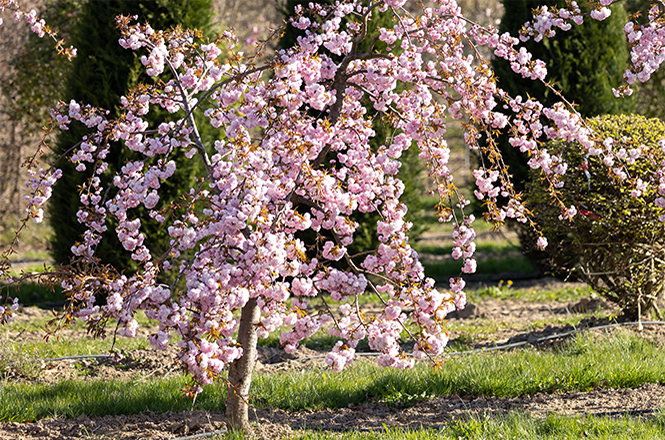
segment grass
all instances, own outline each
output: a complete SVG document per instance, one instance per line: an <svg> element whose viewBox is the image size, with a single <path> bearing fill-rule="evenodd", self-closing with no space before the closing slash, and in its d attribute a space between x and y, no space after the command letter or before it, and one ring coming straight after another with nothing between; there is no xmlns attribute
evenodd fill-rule
<svg viewBox="0 0 665 440"><path fill-rule="evenodd" d="M479 254L500 256L510 252L519 252L520 248L508 241L498 241L492 240L490 241L480 241L477 243L476 252ZM431 244L426 241L422 241L413 246L420 253L436 255L444 255L446 256L451 254L453 247L452 245L447 245Z"/></svg>
<svg viewBox="0 0 665 440"><path fill-rule="evenodd" d="M27 377L37 377L40 373L42 368L41 359L46 359L70 356L102 354L110 351L112 344L112 338L101 340L86 336L78 338L68 338L52 339L47 342L42 339L35 339L23 342L18 341L0 341L0 379L7 368ZM136 350L148 348L149 344L147 338L143 337L131 338L117 338L114 349L124 352L130 352Z"/></svg>
<svg viewBox="0 0 665 440"><path fill-rule="evenodd" d="M71 418L82 414L91 415L110 415L133 414L145 411L163 412L189 410L192 406L192 400L183 396L181 389L187 385L187 380L181 376L166 379L136 380L105 380L83 381L66 380L52 385L8 383L0 385L0 420L9 421L32 421L45 417L62 417ZM204 408L217 411L224 407L220 394L215 388L208 387L197 398L195 408Z"/></svg>
<svg viewBox="0 0 665 440"><path fill-rule="evenodd" d="M476 277L507 273L520 273L531 274L537 271L520 252L519 246L506 239L498 240L496 238L487 240L480 237L476 240L476 250L474 257L478 262ZM413 244L414 249L420 254L426 275L437 280L446 280L450 277L459 275L463 264L462 260L454 260L451 256L452 248L451 239L441 240L431 241L422 239ZM442 237L451 238L453 229L451 224L442 224L437 226L432 225L429 230ZM483 234L492 231L492 226L481 220L473 224L477 234Z"/></svg>
<svg viewBox="0 0 665 440"><path fill-rule="evenodd" d="M47 358L108 353L113 345L112 332L115 328L115 322L109 322L107 326L108 334L105 339L94 338L84 333L86 328L85 324L80 320L70 328L76 333L61 332L57 337L52 337L47 341L41 336L46 335L45 329L50 317L36 317L29 320L18 320L4 326L0 335L0 378L5 368L11 365L23 375L29 377L36 377L42 369L38 360ZM115 343L114 349L127 352L148 348L150 346L146 337L138 336L134 338L117 337ZM155 324L146 318L144 313L139 312L135 316L142 327L149 327ZM174 343L180 338L176 334Z"/></svg>
<svg viewBox="0 0 665 440"><path fill-rule="evenodd" d="M20 346L22 352L37 358L51 358L78 355L82 355L108 353L111 348L113 341L111 336L105 339L95 339L89 336L84 336L76 338L67 338L53 339L46 342L40 339L17 343L12 341L11 343L5 343L7 347L11 347ZM149 344L146 337L142 337L130 338L118 337L115 343L115 349L129 351L148 348ZM4 345L0 343L0 348Z"/></svg>
<svg viewBox="0 0 665 440"><path fill-rule="evenodd" d="M509 397L556 391L584 391L599 387L631 387L665 380L665 353L653 344L625 331L619 331L600 339L598 334L591 333L575 338L562 350L539 351L532 348L500 353L486 353L450 359L438 370L422 363L408 371L382 369L369 362L359 362L347 371L338 374L327 371L312 371L257 376L253 387L255 398L265 404L288 410L306 410L343 407L351 403L391 399L395 396L448 395L452 394Z"/></svg>
<svg viewBox="0 0 665 440"><path fill-rule="evenodd" d="M524 322L507 320L503 321L481 319L475 320L452 320L448 322L447 327L448 331L452 333L454 338L448 343L448 351L464 351L472 349L478 344L492 345L500 343L497 340L499 334L508 334L513 335L521 333L528 333L546 328L548 326L554 325L563 327L567 325L574 327L579 324L582 320L595 317L602 318L606 316L605 312L599 311L598 312L581 314L574 314L563 316L559 316L553 319Z"/></svg>
<svg viewBox="0 0 665 440"><path fill-rule="evenodd" d="M490 299L507 300L517 300L529 302L543 302L554 301L564 303L575 301L593 296L595 292L588 286L569 286L562 288L541 289L525 288L512 288L513 282L510 280L500 280L499 284L495 286L491 286L479 289L468 290L467 294L470 302L479 301Z"/></svg>
<svg viewBox="0 0 665 440"><path fill-rule="evenodd" d="M511 287L511 280L498 285L467 291L468 300L472 303L490 299L513 301L569 303L593 296L593 291L589 286L545 289L535 289L531 288L515 289ZM471 321L461 320L452 320L448 322L447 327L450 331L462 332L465 337L465 344L456 348L467 349L478 341L479 336L486 336L494 334L507 328L517 331L528 331L539 328L543 328L549 324L564 325L568 324L577 325L582 319L602 315L604 311L600 310L595 313L570 315L559 317L546 321L527 322L522 325L518 322L503 322L492 320L475 320ZM330 350L340 338L329 335L325 330L321 330L301 343L306 347L315 350ZM279 331L270 334L267 338L259 340L259 346L280 348ZM381 304L376 296L369 294L359 297L359 304ZM318 298L313 298L310 302L311 309L315 309L323 304ZM367 351L368 345L367 341L361 341L359 351Z"/></svg>
<svg viewBox="0 0 665 440"><path fill-rule="evenodd" d="M47 222L38 223L28 222L21 233L20 240L20 245L16 247L17 254L12 255L11 260L24 259L30 260L37 259L48 259L48 252L45 250L52 234L52 230ZM21 222L18 218L4 218L0 220L0 245L4 251L15 238L15 232Z"/></svg>
<svg viewBox="0 0 665 440"><path fill-rule="evenodd" d="M477 271L474 275L475 279L496 274L510 273L513 274L518 273L531 274L536 271L524 256L520 255L519 256L483 257L476 256L477 264ZM461 272L462 262L458 260L448 259L436 262L422 261L426 276L434 279L440 282L446 281L451 277L459 276Z"/></svg>
<svg viewBox="0 0 665 440"><path fill-rule="evenodd" d="M509 318L503 321L485 319L463 320L449 320L445 326L448 331L458 335L449 345L450 351L462 351L472 349L477 343L487 343L496 339L495 334L509 332L514 333L524 333L543 329L549 325L563 326L567 325L576 326L584 319L595 317L600 318L606 317L606 312L599 310L594 312L579 314L559 315L546 320L522 321L514 321ZM300 343L308 349L322 351L331 350L335 344L340 338L328 334L326 329L322 329ZM258 341L259 346L266 347L281 348L279 339L280 329L265 338ZM371 351L367 340L363 340L358 344L357 351ZM402 333L402 341L410 340L408 334ZM470 294L471 301L476 301L475 297ZM288 330L285 326L282 330Z"/></svg>
<svg viewBox="0 0 665 440"><path fill-rule="evenodd" d="M315 431L300 431L290 437L291 440L327 440L331 439L364 440L380 439L385 440L415 440L512 439L580 439L585 438L597 440L632 439L665 439L665 417L661 412L649 420L629 418L630 417L616 418L590 416L578 418L551 416L541 419L517 413L511 413L504 416L478 416L463 420L454 421L436 429L407 430L386 428L376 432L358 432L338 433Z"/></svg>
<svg viewBox="0 0 665 440"><path fill-rule="evenodd" d="M62 311L62 308L58 309L43 309L45 316L38 317L38 316L33 317L29 320L24 320L18 319L10 323L3 326L1 330L8 332L40 332L44 331L47 325L54 317L52 310L58 313ZM133 315L142 328L149 327L158 325L156 321L150 320L146 317L144 311L138 310ZM88 327L82 319L77 319L72 325L66 328L72 330L84 330ZM116 320L109 320L106 325L106 329L111 333L111 330L115 329L116 325ZM25 309L19 308L19 314Z"/></svg>
<svg viewBox="0 0 665 440"><path fill-rule="evenodd" d="M477 395L511 397L558 391L585 391L599 387L634 387L647 383L657 383L665 380L665 353L652 343L630 332L620 329L605 336L595 333L589 333L570 340L566 346L558 350L539 351L532 348L500 353L482 353L449 359L438 370L423 363L408 371L380 368L370 361L360 360L345 372L337 373L326 370L291 371L273 374L257 374L253 382L251 396L253 405L288 410L315 410L344 407L352 403L379 401L397 405L406 405L438 395ZM0 420L35 420L42 417L61 416L122 414L135 413L148 410L158 412L190 409L191 402L179 392L187 384L184 377L127 380L110 379L106 380L65 381L54 384L0 382ZM204 393L197 398L194 408L218 411L224 407L217 385L204 387Z"/></svg>

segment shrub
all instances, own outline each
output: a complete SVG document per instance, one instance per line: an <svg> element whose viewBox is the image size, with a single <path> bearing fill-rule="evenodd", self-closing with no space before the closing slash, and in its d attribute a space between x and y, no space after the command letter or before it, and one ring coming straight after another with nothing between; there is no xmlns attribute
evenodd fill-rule
<svg viewBox="0 0 665 440"><path fill-rule="evenodd" d="M520 228L521 240L525 254L533 261L560 277L573 277L583 280L602 295L622 308L623 316L628 319L639 318L653 308L661 316L655 301L663 294L665 275L665 224L658 220L664 211L653 203L658 196L658 182L650 181L649 177L665 158L665 154L658 141L665 137L665 126L660 120L626 115L597 117L590 120L589 125L596 130L600 140L612 138L613 142L605 141L601 147L619 153L623 147L629 156L639 149L624 146L632 138L632 145L639 145L640 152L635 161L624 168L628 178L622 181L608 173L608 168L603 162L605 155L585 156L580 144L559 141L549 143L548 148L552 154L560 154L569 166L564 178L565 184L558 192L566 205L574 204L578 212L570 226L559 220L561 213L532 173L532 182L527 185L525 201L550 243L545 253L537 250L533 233L526 225ZM635 192L639 181L645 182L647 186L641 193Z"/></svg>

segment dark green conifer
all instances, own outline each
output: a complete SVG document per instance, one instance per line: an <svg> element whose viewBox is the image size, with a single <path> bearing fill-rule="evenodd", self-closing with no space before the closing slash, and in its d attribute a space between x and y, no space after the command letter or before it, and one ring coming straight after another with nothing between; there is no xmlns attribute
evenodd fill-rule
<svg viewBox="0 0 665 440"><path fill-rule="evenodd" d="M73 100L110 110L109 118L117 117L121 99L135 84L152 82L139 61L144 52L124 49L118 44L119 34L115 26L115 17L120 14L127 15L137 15L139 22L149 22L154 29L170 29L179 24L186 28L197 28L209 33L212 28L212 0L113 0L101 1L87 0L77 15L77 21L72 34L72 43L78 50L66 87L66 102ZM78 188L90 174L76 172L72 163L63 158L57 165L63 169L63 177L55 186L50 205L49 221L53 229L51 241L51 253L56 263L68 263L72 255L71 246L79 240L84 228L74 220L80 205ZM115 235L115 225L109 221L108 229L95 254L106 264L111 264L119 270L133 271L135 263ZM162 203L177 199L178 195L188 191L193 184L198 165L185 159L183 152L178 152L173 157L178 167L177 175L167 182L168 195L162 198ZM148 238L146 244L156 256L168 248L169 236L158 223L148 217L144 208L135 208ZM118 144L113 144L108 158L109 167L102 177L107 185L125 162L140 158ZM58 156L78 142L86 133L86 128L76 123L58 138L54 153ZM160 111L152 112L147 117L152 126L156 127L160 121Z"/></svg>

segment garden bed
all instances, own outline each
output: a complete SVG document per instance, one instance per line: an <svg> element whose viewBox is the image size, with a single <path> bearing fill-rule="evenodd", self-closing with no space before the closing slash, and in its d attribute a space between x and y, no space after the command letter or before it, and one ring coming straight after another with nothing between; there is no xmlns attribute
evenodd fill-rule
<svg viewBox="0 0 665 440"><path fill-rule="evenodd" d="M479 392L484 385L472 386L457 377L457 391L443 393L423 387L417 392L391 389L389 384L378 394L370 385L367 399L350 398L350 403L328 404L322 396L323 403L295 410L269 398L272 393L259 383L255 387L257 395L250 416L260 438L298 438L305 429L323 429L337 434L390 429L438 429L452 426L462 420L496 419L518 413L538 420L553 416L652 417L665 402L665 386L653 379L620 379L619 386L611 381L556 383L528 387L530 381L545 380L549 377L565 377L562 371L542 372L541 379L526 378L524 386L536 392L497 387L495 392ZM503 344L525 341L535 342L539 339L608 323L616 311L601 301L534 301L541 293L509 299L500 298L514 294L503 287L491 299L492 290L475 294L473 311L464 318L450 319L451 352L478 350L476 354L450 357L443 367L461 365L480 356L491 364L468 367L486 370L488 375L502 375L486 366L509 362L526 363L534 361L510 361L510 357L523 352L538 359L542 357L573 356L579 348L566 348L573 335L508 350L482 353ZM121 414L109 414L107 409L80 414L81 409L41 411L35 416L3 413L4 422L0 422L0 437L7 440L52 438L125 439L173 439L222 430L225 426L221 402L195 402L194 411L185 410L192 402L183 397L171 412L148 406L138 411L133 409ZM22 359L23 367L5 365L4 393L25 386L23 393L47 394L64 383L76 390L81 384L120 383L126 388L168 380L182 381L182 373L173 360L176 347L160 352L140 344L125 349L125 358L118 362L102 357L39 362L31 369L25 369L26 364L37 360L38 353L34 351ZM257 381L269 382L288 378L295 383L317 374L328 380L322 351L302 346L292 355L271 345L260 347ZM633 344L636 338L657 349L665 344L665 326L647 325L641 333L632 325L596 330L586 339L616 339L621 346ZM37 328L48 319L50 311L27 307L2 337L6 345L13 340L39 345L43 334ZM357 363L371 373L350 373L376 377L376 382L388 381L365 355ZM63 332L62 341L82 339L86 330L77 328ZM650 367L664 371L662 359L643 359ZM430 374L431 367L424 367L413 372L418 379ZM147 322L139 340L152 330ZM570 371L571 378L580 375L575 365ZM288 387L282 398L289 402ZM300 390L293 388L293 396L300 395ZM120 396L118 402L133 398ZM537 290L544 286L524 287Z"/></svg>

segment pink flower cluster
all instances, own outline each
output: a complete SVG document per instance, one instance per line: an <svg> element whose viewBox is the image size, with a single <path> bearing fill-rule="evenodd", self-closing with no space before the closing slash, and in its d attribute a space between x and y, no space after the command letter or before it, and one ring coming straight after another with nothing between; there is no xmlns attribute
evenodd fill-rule
<svg viewBox="0 0 665 440"><path fill-rule="evenodd" d="M26 186L32 191L32 195L23 196L27 202L26 212L35 223L42 223L44 215L43 206L52 195L52 187L55 183L62 175L62 171L58 169L54 171L45 171L39 168L39 171L27 170L32 177L26 182Z"/></svg>
<svg viewBox="0 0 665 440"><path fill-rule="evenodd" d="M19 310L18 298L14 298L12 303L9 305L5 304L5 306L0 306L0 324L4 324L9 323L13 321L13 314Z"/></svg>
<svg viewBox="0 0 665 440"><path fill-rule="evenodd" d="M530 221L491 136L494 131L511 127L511 145L530 155L530 167L541 170L554 195L567 166L559 156L541 147L543 137L582 142L589 156L600 155L617 178L630 179L622 165L642 156L638 147L597 140L576 112L563 102L547 108L536 100L510 96L498 87L487 62L468 52L467 43L487 47L527 79L546 82L546 65L518 46L520 39L469 23L454 0L435 0L417 19L402 10L405 0L370 3L352 0L330 6L312 5L290 21L304 33L293 48L282 50L261 66L232 51L227 60L220 59L222 43L232 47L236 37L228 31L215 41L200 41L195 32L179 29L161 32L118 16L121 47L142 52L141 61L149 75L164 78L149 86L140 86L121 99L121 116L112 122L102 110L74 102L60 104L52 113L54 124L65 130L74 123L87 127L90 133L72 148L69 158L79 171L93 170L82 189L78 220L87 230L72 250L83 268L100 268L94 252L112 219L117 238L140 267L134 275L75 273L61 281L77 305L76 316L93 324L108 317L117 320L120 334L132 338L140 328L133 314L141 309L160 326L149 338L154 348L165 349L174 333L180 334L179 359L199 383L211 383L227 365L242 357L249 348L238 345L239 310L256 303L260 316L252 324L260 338L281 331L280 342L288 352L323 327L339 340L325 361L334 371L352 362L358 342L367 337L371 348L381 352L378 364L400 368L412 367L414 360L441 356L448 341L445 315L466 305L463 275L476 272L474 217L464 212L469 203L454 186L445 122L448 117L475 122L465 125L465 144L482 155L484 166L474 172L477 197L488 205L488 218L498 224L509 218ZM405 188L399 176L401 156L414 145L435 182L440 221L453 223L452 257L461 261L460 274L440 290L428 279L408 236L411 225L405 218L407 207L399 200ZM627 28L636 59L633 66L644 76L660 63L660 25L653 18L653 28ZM521 39L548 36L583 20L576 2L569 9L541 8ZM172 156L179 152L205 169L182 201L164 200L164 182L172 180L177 168ZM351 216L356 212L377 212L378 249L350 256L358 225ZM43 205L60 173L54 169L36 172L29 183L34 193L28 199L30 215L40 221ZM137 212L140 207L161 223L172 239L164 255L153 255ZM123 165L108 189L102 182L110 142L118 141L139 156ZM394 24L369 35L363 21L374 19L375 8L394 11ZM371 318L361 311L360 295L376 295L385 307ZM388 45L385 51L358 52L359 42L377 38ZM206 145L198 130L202 121L217 129L220 138ZM145 115L162 108L171 115L161 124L151 127ZM655 176L659 180L657 206L665 205L665 180L662 163ZM654 189L655 182L634 181L635 197ZM323 310L308 309L308 297L322 297ZM591 16L602 20L609 0L602 0ZM378 120L391 128L381 140L373 127ZM412 356L404 350L401 338L405 332L413 342ZM44 27L34 14L25 18L38 30ZM163 271L177 279L171 286L161 282ZM575 216L576 206L565 207L562 218ZM107 299L106 305L95 304L100 291ZM305 243L300 232L307 231L315 238ZM346 16L359 14L364 20L344 20ZM537 245L544 248L548 241L542 236ZM0 8L15 2L0 1Z"/></svg>
<svg viewBox="0 0 665 440"><path fill-rule="evenodd" d="M662 5L654 4L650 10L646 24L640 24L630 21L623 27L627 42L631 49L631 64L627 69L624 75L625 84L614 90L615 96L630 95L633 91L629 86L634 84L636 80L642 82L648 81L652 74L665 60L664 50L665 36L664 23L662 19ZM566 8L549 8L544 6L536 10L532 21L525 23L520 38L525 41L532 37L538 42L544 37L555 36L555 27L564 31L571 29L571 24L583 24L584 15L576 1L572 1ZM601 0L597 2L590 3L591 10L588 14L592 19L602 21L611 15L611 11L608 7L615 1L611 0Z"/></svg>
<svg viewBox="0 0 665 440"><path fill-rule="evenodd" d="M30 26L30 30L40 38L43 38L46 34L54 41L56 50L59 54L67 56L70 61L72 57L76 56L76 49L71 46L67 48L64 48L63 41L58 38L56 33L51 30L43 19L38 18L37 13L34 9L27 13L22 10L16 0L0 0L0 13L4 12L7 9L14 12L14 19L17 23L23 20ZM3 20L0 16L0 27L3 23Z"/></svg>

